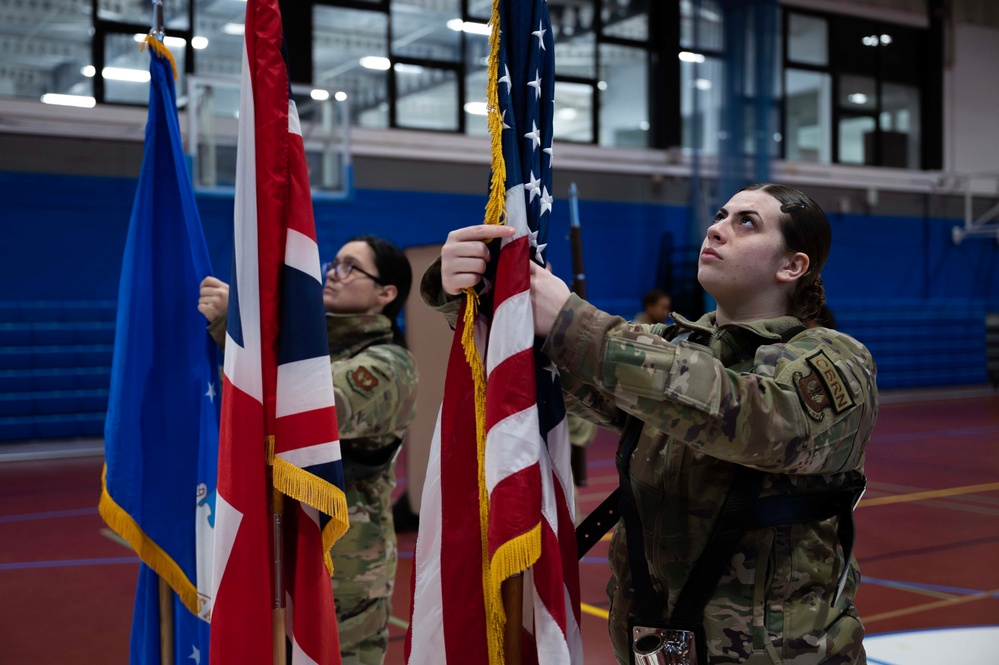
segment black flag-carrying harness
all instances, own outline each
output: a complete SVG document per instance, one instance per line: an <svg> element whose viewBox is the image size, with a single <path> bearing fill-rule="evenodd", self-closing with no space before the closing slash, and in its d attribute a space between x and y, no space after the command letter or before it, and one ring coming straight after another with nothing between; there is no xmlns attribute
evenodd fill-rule
<svg viewBox="0 0 999 665"><path fill-rule="evenodd" d="M622 518L624 522L631 576L637 609L632 625L657 626L693 632L696 636L698 664L706 665L706 645L703 628L704 612L744 533L756 529L813 522L838 517L837 536L843 551L843 561L833 602L837 601L847 581L855 534L853 511L867 484L862 473L855 471L847 472L845 484L839 488L815 492L759 497L766 472L735 464L733 481L708 542L700 558L696 561L680 594L672 615L664 623L666 602L659 597L653 585L645 552L643 530L630 480L630 461L641 435L644 423L633 416L627 421L618 450L617 463L620 485L576 528L578 555L580 559ZM798 326L781 336L785 343L804 329Z"/></svg>

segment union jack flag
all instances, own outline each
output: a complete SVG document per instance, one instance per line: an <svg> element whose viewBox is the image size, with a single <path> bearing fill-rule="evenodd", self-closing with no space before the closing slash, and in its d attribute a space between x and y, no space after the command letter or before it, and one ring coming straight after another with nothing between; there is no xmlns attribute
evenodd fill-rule
<svg viewBox="0 0 999 665"><path fill-rule="evenodd" d="M524 571L522 663L582 664L579 593L568 434L558 372L534 338L530 293L530 260L542 263L552 203L552 133L554 81L554 47L546 0L504 0L500 2L495 101L505 174L505 218L518 231L494 252L474 333L478 350L485 350L487 433L483 461L477 454L473 376L462 345L465 317L459 316L448 366L443 403L434 437L423 497L415 563L412 620L406 643L409 664L474 662L495 665L505 656L495 648L505 620L498 594L500 581ZM480 470L488 499L488 510L480 509Z"/></svg>
<svg viewBox="0 0 999 665"><path fill-rule="evenodd" d="M340 663L339 644L329 572L329 549L346 528L346 502L342 491L343 475L322 304L322 282L303 141L287 70L278 0L249 0L246 12L237 159L233 277L230 289L220 440L211 649L212 665L271 663L273 655L272 632L272 611L277 601L284 601L292 663ZM289 497L284 510L282 570L276 574L273 559L275 537L269 501L271 494L270 476L274 492Z"/></svg>

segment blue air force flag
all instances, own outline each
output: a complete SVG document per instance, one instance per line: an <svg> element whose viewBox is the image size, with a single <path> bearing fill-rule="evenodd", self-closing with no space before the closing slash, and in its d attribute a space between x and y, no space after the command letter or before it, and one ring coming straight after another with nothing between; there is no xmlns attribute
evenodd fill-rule
<svg viewBox="0 0 999 665"><path fill-rule="evenodd" d="M99 511L110 527L130 544L143 562L138 585L132 637L132 662L159 663L157 573L174 590L176 663L208 663L208 626L211 610L211 554L217 469L219 389L217 347L207 334L205 320L197 309L200 281L212 271L182 147L176 109L172 58L162 44L147 36L152 51L149 106L144 156L127 237L120 284L109 402L105 426L105 475Z"/></svg>

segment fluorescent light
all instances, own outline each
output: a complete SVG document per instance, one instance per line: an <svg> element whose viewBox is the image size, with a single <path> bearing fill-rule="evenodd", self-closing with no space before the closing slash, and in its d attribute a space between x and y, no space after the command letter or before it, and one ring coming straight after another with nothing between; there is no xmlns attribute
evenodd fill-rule
<svg viewBox="0 0 999 665"><path fill-rule="evenodd" d="M712 83L709 79L705 79L701 78L694 81L694 87L699 90L704 91L709 91L712 87Z"/></svg>
<svg viewBox="0 0 999 665"><path fill-rule="evenodd" d="M462 19L457 18L447 21L447 27L454 31L462 31L471 34L482 35L487 36L491 34L491 26L487 24L463 21Z"/></svg>
<svg viewBox="0 0 999 665"><path fill-rule="evenodd" d="M178 48L182 48L186 46L186 41L185 39L173 36L165 36L163 40L163 44L168 47ZM134 34L133 38L135 42L140 43L144 42L147 35L145 34Z"/></svg>
<svg viewBox="0 0 999 665"><path fill-rule="evenodd" d="M310 95L312 99L318 101L324 101L329 99L330 95L329 91L317 89L312 89Z"/></svg>
<svg viewBox="0 0 999 665"><path fill-rule="evenodd" d="M245 31L245 24L228 23L224 25L222 29L225 34L234 35L244 35Z"/></svg>
<svg viewBox="0 0 999 665"><path fill-rule="evenodd" d="M348 97L347 93L343 91L337 91L334 95L334 99L341 102L346 101Z"/></svg>
<svg viewBox="0 0 999 665"><path fill-rule="evenodd" d="M464 105L465 112L474 115L487 116L488 111L486 102L469 102Z"/></svg>
<svg viewBox="0 0 999 665"><path fill-rule="evenodd" d="M705 62L705 57L703 54L685 51L680 51L678 56L681 61L695 63L701 63Z"/></svg>
<svg viewBox="0 0 999 665"><path fill-rule="evenodd" d="M192 39L192 46L194 49L201 50L206 49L209 43L208 37L201 36L194 36Z"/></svg>
<svg viewBox="0 0 999 665"><path fill-rule="evenodd" d="M424 68L421 66L402 63L396 63L393 68L396 72L406 74L420 74L424 72Z"/></svg>
<svg viewBox="0 0 999 665"><path fill-rule="evenodd" d="M83 108L93 108L96 102L94 97L86 96L49 93L41 95L41 102L48 104L78 107Z"/></svg>
<svg viewBox="0 0 999 665"><path fill-rule="evenodd" d="M571 120L575 119L578 115L577 109L570 107L562 108L557 112L558 118L565 120Z"/></svg>
<svg viewBox="0 0 999 665"><path fill-rule="evenodd" d="M862 93L853 93L848 96L848 100L855 104L862 105L866 103L868 98L866 94Z"/></svg>
<svg viewBox="0 0 999 665"><path fill-rule="evenodd" d="M102 76L104 79L128 82L144 83L150 81L150 75L148 71L127 68L113 67L105 67L102 71Z"/></svg>
<svg viewBox="0 0 999 665"><path fill-rule="evenodd" d="M366 56L361 58L359 62L361 66L368 69L385 71L391 68L391 64L388 58L379 56Z"/></svg>
<svg viewBox="0 0 999 665"><path fill-rule="evenodd" d="M92 65L88 65L81 68L81 74L85 77L92 78L96 73L96 68Z"/></svg>

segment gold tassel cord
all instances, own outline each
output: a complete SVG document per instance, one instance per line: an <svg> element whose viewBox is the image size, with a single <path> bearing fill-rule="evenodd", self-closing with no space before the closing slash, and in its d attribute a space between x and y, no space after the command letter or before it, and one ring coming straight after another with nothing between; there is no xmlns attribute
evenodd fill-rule
<svg viewBox="0 0 999 665"><path fill-rule="evenodd" d="M475 411L478 467L478 486L484 599L487 622L486 627L490 665L501 665L505 662L504 639L506 616L501 593L504 580L525 570L539 558L541 546L541 534L540 523L526 533L500 546L490 561L488 547L489 499L485 475L486 417L485 411L486 387L485 369L474 339L474 333L480 299L473 288L465 289L466 296L463 323L462 343L474 382ZM493 0L492 7L487 92L488 123L491 141L491 163L492 173L489 196L485 212L484 224L500 224L504 222L506 201L506 170L502 147L503 120L499 102L499 68L501 35L500 0Z"/></svg>
<svg viewBox="0 0 999 665"><path fill-rule="evenodd" d="M167 47L157 39L151 35L147 34L141 46L142 51L148 45L154 54L167 59L170 63L173 71L174 80L178 79L178 72L175 60Z"/></svg>

